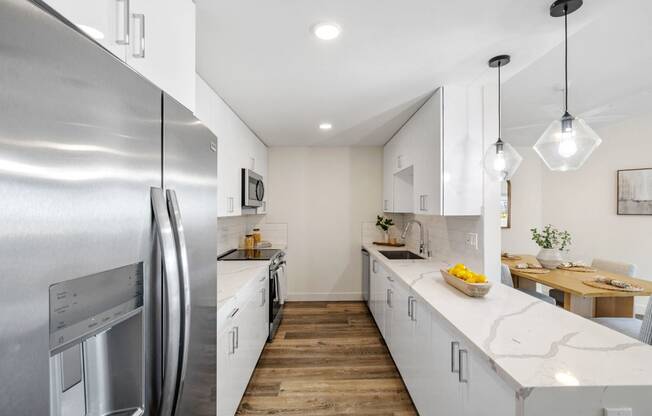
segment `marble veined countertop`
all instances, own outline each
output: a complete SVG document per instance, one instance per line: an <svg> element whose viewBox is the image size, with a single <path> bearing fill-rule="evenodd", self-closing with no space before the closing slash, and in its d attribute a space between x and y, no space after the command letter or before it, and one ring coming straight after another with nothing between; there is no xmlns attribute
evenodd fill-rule
<svg viewBox="0 0 652 416"><path fill-rule="evenodd" d="M217 261L217 305L218 313L226 305L230 304L230 301L234 300L238 292L255 279L259 278L263 275L267 275L269 269L270 261Z"/></svg>
<svg viewBox="0 0 652 416"><path fill-rule="evenodd" d="M497 373L517 390L540 387L585 386L652 386L652 346L645 344L507 286L494 282L492 289L484 298L470 298L444 282L439 269L450 266L437 261L423 260L387 260L373 244L363 244L373 257L381 263L384 268L413 289L415 293L432 306L433 311L460 333L473 347L486 356Z"/></svg>

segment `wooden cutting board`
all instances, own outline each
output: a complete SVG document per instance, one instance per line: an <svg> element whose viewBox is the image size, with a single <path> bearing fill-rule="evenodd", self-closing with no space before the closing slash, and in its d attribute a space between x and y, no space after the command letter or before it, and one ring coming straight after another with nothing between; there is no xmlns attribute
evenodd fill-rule
<svg viewBox="0 0 652 416"><path fill-rule="evenodd" d="M374 245L384 246L395 247L403 247L406 245L403 243L397 243L391 244L393 243L377 242L373 242Z"/></svg>

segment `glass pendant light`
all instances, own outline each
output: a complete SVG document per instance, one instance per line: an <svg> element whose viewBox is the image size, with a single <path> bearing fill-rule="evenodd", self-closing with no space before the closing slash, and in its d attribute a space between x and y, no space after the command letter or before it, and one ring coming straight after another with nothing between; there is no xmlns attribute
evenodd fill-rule
<svg viewBox="0 0 652 416"><path fill-rule="evenodd" d="M484 156L484 167L486 172L493 180L500 181L510 180L522 162L522 158L518 152L508 143L504 142L501 138L501 67L510 63L510 55L501 55L493 58L488 63L490 67L498 69L498 140L488 148Z"/></svg>
<svg viewBox="0 0 652 416"><path fill-rule="evenodd" d="M584 120L572 116L568 111L568 31L567 18L569 14L579 9L583 5L583 0L557 0L550 6L550 14L554 17L564 17L565 33L565 106L564 113L560 120L554 120L545 131L534 146L534 149L549 168L554 171L562 171L577 170L584 164L591 154L601 143L601 139L588 125Z"/></svg>

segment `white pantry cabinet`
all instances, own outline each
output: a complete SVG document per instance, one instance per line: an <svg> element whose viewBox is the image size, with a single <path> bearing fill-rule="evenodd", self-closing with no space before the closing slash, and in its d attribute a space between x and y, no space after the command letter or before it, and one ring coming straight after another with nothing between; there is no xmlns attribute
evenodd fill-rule
<svg viewBox="0 0 652 416"><path fill-rule="evenodd" d="M189 109L195 110L195 4L190 0L45 0L51 7L90 36L109 51L166 92Z"/></svg>
<svg viewBox="0 0 652 416"><path fill-rule="evenodd" d="M218 368L217 382L218 386L217 396L218 416L231 416L235 413L257 363L259 357L266 342L269 328L268 313L268 276L266 271L236 294L236 298L231 311L224 320L218 323Z"/></svg>
<svg viewBox="0 0 652 416"><path fill-rule="evenodd" d="M395 135L384 147L383 197L383 209L387 212L407 212L425 215L480 215L482 200L482 136L475 133L475 129L471 128L468 114L470 101L476 99L465 86L446 86L438 89Z"/></svg>
<svg viewBox="0 0 652 416"><path fill-rule="evenodd" d="M245 214L262 214L266 212L269 191L268 174L268 148L247 126L200 76L196 74L196 82L197 100L195 114L218 138L218 197L217 203L218 217L239 216ZM263 207L256 209L242 209L242 169L250 169L262 176L266 186Z"/></svg>

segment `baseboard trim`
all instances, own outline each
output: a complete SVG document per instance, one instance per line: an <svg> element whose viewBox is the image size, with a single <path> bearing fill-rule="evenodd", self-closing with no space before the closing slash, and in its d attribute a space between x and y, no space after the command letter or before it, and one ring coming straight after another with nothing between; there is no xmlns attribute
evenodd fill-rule
<svg viewBox="0 0 652 416"><path fill-rule="evenodd" d="M363 301L362 293L356 292L345 292L341 293L289 293L286 300L291 301Z"/></svg>

